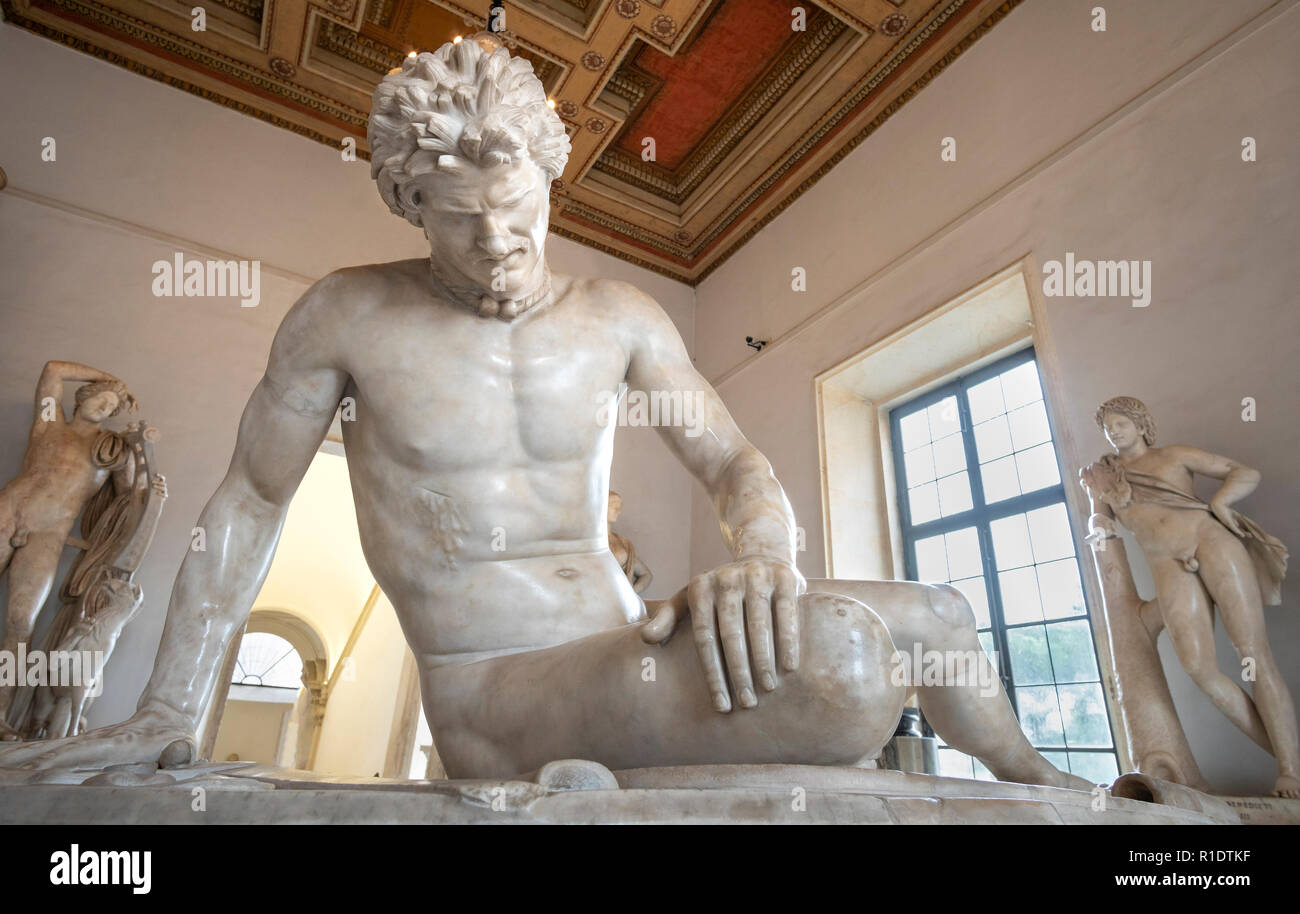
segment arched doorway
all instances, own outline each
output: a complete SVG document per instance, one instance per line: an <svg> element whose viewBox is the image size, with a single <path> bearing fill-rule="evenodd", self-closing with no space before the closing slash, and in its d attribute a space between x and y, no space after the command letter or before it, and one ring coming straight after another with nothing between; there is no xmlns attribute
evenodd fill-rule
<svg viewBox="0 0 1300 914"><path fill-rule="evenodd" d="M322 638L308 622L288 610L265 608L253 610L244 633L231 648L233 656L227 666L231 673L221 685L223 710L209 755L214 761L247 761L290 768L308 768L324 709L324 690L328 660Z"/></svg>

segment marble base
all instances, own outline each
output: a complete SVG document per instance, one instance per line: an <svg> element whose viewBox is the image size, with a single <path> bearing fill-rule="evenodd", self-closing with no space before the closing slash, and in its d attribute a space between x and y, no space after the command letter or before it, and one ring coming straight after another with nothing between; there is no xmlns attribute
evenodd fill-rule
<svg viewBox="0 0 1300 914"><path fill-rule="evenodd" d="M0 824L874 824L1223 824L1300 822L1300 801L1213 797L1138 775L1125 776L1105 798L1083 791L939 777L892 771L810 766L703 766L609 771L596 763L568 760L551 763L529 777L508 781L411 781L339 777L253 765L211 765L163 771L134 765L100 772L46 772L37 774L6 772L0 782Z"/></svg>

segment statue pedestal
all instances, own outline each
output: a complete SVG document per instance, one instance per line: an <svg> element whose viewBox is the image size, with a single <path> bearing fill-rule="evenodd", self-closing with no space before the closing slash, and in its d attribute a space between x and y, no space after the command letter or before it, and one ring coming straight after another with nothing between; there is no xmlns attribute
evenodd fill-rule
<svg viewBox="0 0 1300 914"><path fill-rule="evenodd" d="M1235 824L1257 822L1300 822L1300 801L1214 797L1149 778L1129 788L1131 798L1072 790L929 776L892 771L810 766L703 766L609 771L591 762L565 761L548 764L531 780L396 781L373 778L344 778L259 766L212 765L158 772L134 766L100 772L22 773L28 782L18 784L8 771L0 788L0 824L877 824Z"/></svg>

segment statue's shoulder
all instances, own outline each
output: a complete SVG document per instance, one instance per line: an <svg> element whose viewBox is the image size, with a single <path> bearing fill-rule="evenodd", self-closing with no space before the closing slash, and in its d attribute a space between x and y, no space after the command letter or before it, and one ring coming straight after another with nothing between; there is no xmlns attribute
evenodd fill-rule
<svg viewBox="0 0 1300 914"><path fill-rule="evenodd" d="M576 293L593 313L609 320L616 326L637 333L645 333L661 326L671 326L671 322L658 302L651 296L632 283L612 278L565 276L563 280L571 295Z"/></svg>
<svg viewBox="0 0 1300 914"><path fill-rule="evenodd" d="M1085 469L1096 471L1101 470L1113 470L1122 466L1117 455L1113 453L1105 453L1095 461Z"/></svg>
<svg viewBox="0 0 1300 914"><path fill-rule="evenodd" d="M421 276L427 276L428 260L408 260L343 268L331 272L313 284L286 315L285 323L306 322L318 327L340 324L349 324L368 311L376 309L391 300L394 292L419 281Z"/></svg>
<svg viewBox="0 0 1300 914"><path fill-rule="evenodd" d="M330 272L313 286L311 292L329 301L343 299L355 304L371 301L382 302L388 293L398 288L423 282L427 284L429 267L427 259L410 259L385 263L371 264L343 268Z"/></svg>

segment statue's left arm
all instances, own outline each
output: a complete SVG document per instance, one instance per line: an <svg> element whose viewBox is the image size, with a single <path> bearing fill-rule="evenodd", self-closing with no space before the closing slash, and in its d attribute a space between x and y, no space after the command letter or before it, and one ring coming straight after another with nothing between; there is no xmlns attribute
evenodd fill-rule
<svg viewBox="0 0 1300 914"><path fill-rule="evenodd" d="M1211 511L1222 523L1240 537L1244 535L1231 505L1254 492L1262 477L1257 470L1225 457L1186 446L1175 446L1177 455L1185 467L1191 472L1222 480L1222 484L1210 502Z"/></svg>
<svg viewBox="0 0 1300 914"><path fill-rule="evenodd" d="M636 333L629 344L628 386L675 405L680 394L681 414L661 418L657 429L670 448L708 491L719 519L722 535L735 561L691 579L686 595L695 639L716 710L730 712L734 696L745 708L757 703L755 680L767 691L776 688L776 656L785 671L797 669L799 658L797 599L805 584L795 565L795 522L792 509L766 458L741 433L715 390L695 369L674 324L654 301L629 286L631 300L627 304ZM642 633L647 641L661 641L671 633L682 600L668 601ZM729 694L723 661L732 681Z"/></svg>

